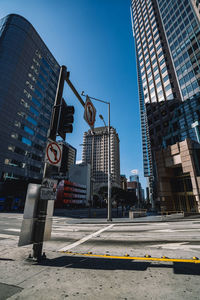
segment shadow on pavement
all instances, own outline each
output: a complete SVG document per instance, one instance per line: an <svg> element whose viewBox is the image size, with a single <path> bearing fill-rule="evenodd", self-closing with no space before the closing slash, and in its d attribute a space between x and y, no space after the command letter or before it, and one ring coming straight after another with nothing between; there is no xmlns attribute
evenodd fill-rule
<svg viewBox="0 0 200 300"><path fill-rule="evenodd" d="M16 286L3 283L0 283L0 298L1 300L5 300L18 293L22 291L23 289L23 288Z"/></svg>
<svg viewBox="0 0 200 300"><path fill-rule="evenodd" d="M137 261L125 260L119 259L99 258L85 257L65 256L52 259L47 259L44 261L39 263L39 265L55 267L77 268L82 269L108 270L113 270L144 271L150 268L169 268L173 269L174 273L177 274L200 275L200 264L190 263L172 263L170 264L166 263L160 264L162 263L156 263Z"/></svg>

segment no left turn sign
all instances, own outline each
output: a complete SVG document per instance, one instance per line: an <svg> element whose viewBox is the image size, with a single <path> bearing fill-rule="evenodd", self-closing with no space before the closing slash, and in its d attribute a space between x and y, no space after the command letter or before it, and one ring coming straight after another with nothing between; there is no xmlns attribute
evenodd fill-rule
<svg viewBox="0 0 200 300"><path fill-rule="evenodd" d="M61 146L56 143L57 142L49 141L47 145L46 152L46 162L52 165L56 166L60 166L61 164L62 151Z"/></svg>
<svg viewBox="0 0 200 300"><path fill-rule="evenodd" d="M88 96L87 95L85 105L84 118L90 127L93 128L94 126L96 114L96 110L93 104Z"/></svg>

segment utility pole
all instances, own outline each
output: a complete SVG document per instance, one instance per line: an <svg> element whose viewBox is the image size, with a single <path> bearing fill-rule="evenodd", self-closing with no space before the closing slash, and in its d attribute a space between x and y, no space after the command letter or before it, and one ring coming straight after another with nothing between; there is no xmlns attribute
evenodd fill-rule
<svg viewBox="0 0 200 300"><path fill-rule="evenodd" d="M72 127L71 123L73 123L73 118L72 116L74 112L74 106L67 106L62 98L65 80L74 93L83 107L85 106L85 104L81 97L73 85L69 78L70 74L67 70L66 66L61 66L59 76L57 88L56 95L51 117L50 126L48 133L48 137L51 141L56 142L56 138L57 134L61 136L65 140L65 132L72 132ZM33 258L39 261L46 256L44 252L42 256L42 253L44 236L45 230L46 218L47 212L48 200L39 199L37 206L37 219L34 227L33 238ZM48 163L45 162L42 181L48 176L47 172L48 168ZM65 114L68 118L68 122L66 118L66 122L70 124L59 123L61 118L64 118ZM62 128L59 128L60 124ZM62 112L64 109L64 114Z"/></svg>
<svg viewBox="0 0 200 300"><path fill-rule="evenodd" d="M45 253L44 252L42 256L42 252L44 236L46 220L47 210L48 200L39 199L38 203L37 212L37 219L34 230L33 239L34 240L33 247L33 258L38 260L39 262L41 259L46 257ZM62 66L60 70L59 78L58 83L55 100L53 110L51 117L50 128L48 134L48 139L49 137L52 141L56 141L56 136L60 117L61 109L61 103L63 90L64 86L64 82L66 75L66 67ZM42 182L46 177L47 168L48 166L46 162L45 162Z"/></svg>

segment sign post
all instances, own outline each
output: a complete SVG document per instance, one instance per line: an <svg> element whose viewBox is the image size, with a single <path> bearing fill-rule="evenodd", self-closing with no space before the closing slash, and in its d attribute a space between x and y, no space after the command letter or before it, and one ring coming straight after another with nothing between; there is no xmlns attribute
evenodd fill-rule
<svg viewBox="0 0 200 300"><path fill-rule="evenodd" d="M64 83L66 77L67 71L65 66L61 66L60 71L57 88L53 111L51 118L50 126L48 136L52 140L48 140L46 149L45 162L43 176L43 184L46 179L47 169L49 164L59 167L61 163L61 159L62 153L60 146L56 142L56 137L58 129L58 124L60 120L60 106L62 98ZM33 238L33 258L39 261L46 256L44 252L42 256L43 243L44 239L45 228L48 224L46 219L48 212L48 202L55 202L53 201L49 201L56 198L52 194L51 189L50 191L45 187L41 185L40 197L37 206L37 219L34 227ZM51 211L53 215L53 205L51 205ZM46 199L50 197L52 199Z"/></svg>

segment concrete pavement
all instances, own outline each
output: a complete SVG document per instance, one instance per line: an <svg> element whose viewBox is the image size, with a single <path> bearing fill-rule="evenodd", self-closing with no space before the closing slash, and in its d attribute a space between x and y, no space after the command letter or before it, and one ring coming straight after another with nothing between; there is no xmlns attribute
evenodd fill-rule
<svg viewBox="0 0 200 300"><path fill-rule="evenodd" d="M123 255L127 252L131 255L138 255L143 256L148 253L152 256L163 256L189 258L195 255L200 257L200 220L196 218L176 222L132 223L121 223L105 224L96 219L88 224L81 224L71 219L55 216L51 241L45 243L44 248L48 259L39 264L26 259L32 250L32 245L19 248L17 246L19 231L22 215L18 214L0 214L0 248L0 299L87 299L199 299L199 283L200 269L198 264L148 262L75 256L67 255L57 251L64 247L69 247L74 252L91 252L99 254Z"/></svg>

